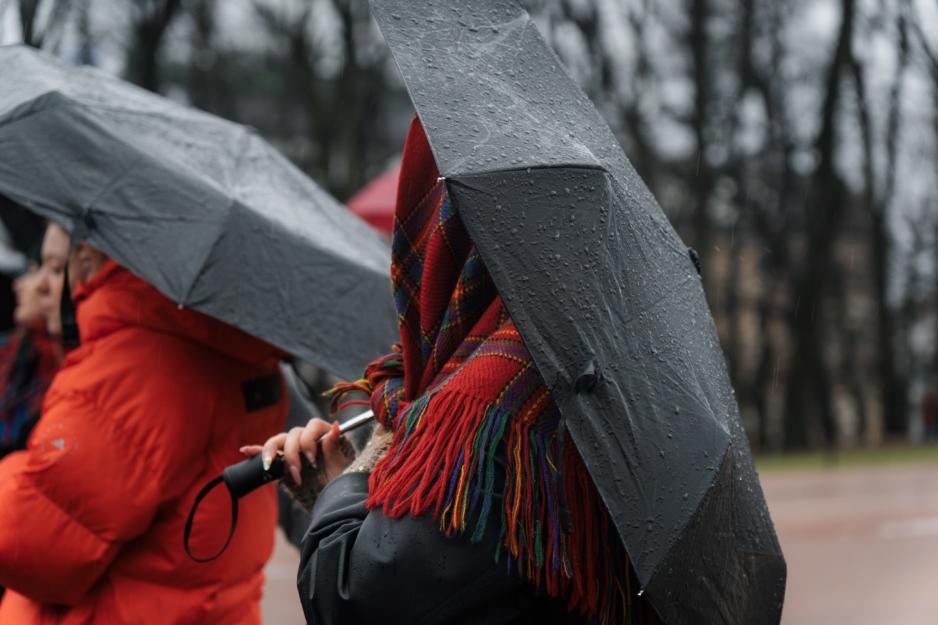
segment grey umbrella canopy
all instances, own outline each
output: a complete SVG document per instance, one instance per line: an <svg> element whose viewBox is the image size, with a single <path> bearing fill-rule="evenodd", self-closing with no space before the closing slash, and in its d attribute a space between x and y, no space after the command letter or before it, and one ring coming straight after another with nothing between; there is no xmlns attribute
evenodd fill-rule
<svg viewBox="0 0 938 625"><path fill-rule="evenodd" d="M250 129L180 105L89 68L73 68L25 47L2 47L0 59L0 194L76 232L180 304L220 319L341 376L357 376L369 360L387 351L397 332L389 278L389 250L386 243Z"/></svg>
<svg viewBox="0 0 938 625"><path fill-rule="evenodd" d="M625 545L644 591L666 624L760 625L779 622L785 584L786 568L754 467L700 280L689 254L591 102L566 74L523 8L507 0L373 0L373 11L402 74L452 198L558 406Z"/></svg>

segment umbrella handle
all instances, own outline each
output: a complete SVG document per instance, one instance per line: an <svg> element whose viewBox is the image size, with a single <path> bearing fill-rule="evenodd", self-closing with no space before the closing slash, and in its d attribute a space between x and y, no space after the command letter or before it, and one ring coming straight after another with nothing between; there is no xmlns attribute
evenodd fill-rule
<svg viewBox="0 0 938 625"><path fill-rule="evenodd" d="M239 499L260 487L272 481L281 479L284 475L286 468L281 451L273 459L269 468L264 470L261 453L240 462L229 466L223 472L223 480L229 491L233 496ZM373 411L369 410L352 418L340 425L340 435L354 430L372 421L374 417Z"/></svg>
<svg viewBox="0 0 938 625"><path fill-rule="evenodd" d="M279 452L266 471L263 467L261 453L226 468L223 473L223 479L230 493L237 498L241 498L256 489L272 481L281 479L285 472L285 464L283 460L282 452ZM356 429L368 423L374 419L373 411L369 410L352 418L340 425L340 435Z"/></svg>
<svg viewBox="0 0 938 625"><path fill-rule="evenodd" d="M282 478L285 473L285 464L282 452L279 452L265 471L261 454L226 467L221 475L208 482L197 495L186 521L183 534L183 544L185 552L195 561L201 563L212 561L223 553L232 539L236 527L238 515L238 500L263 485ZM223 482L226 486L231 500L231 521L227 538L221 548L214 554L204 559L192 554L189 542L195 515L202 500L216 487ZM340 425L340 434L344 434L365 425L374 419L374 414L370 409Z"/></svg>

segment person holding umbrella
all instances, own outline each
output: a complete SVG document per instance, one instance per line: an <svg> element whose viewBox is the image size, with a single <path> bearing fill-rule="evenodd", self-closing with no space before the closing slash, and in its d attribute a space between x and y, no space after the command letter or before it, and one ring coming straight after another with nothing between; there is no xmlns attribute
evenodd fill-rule
<svg viewBox="0 0 938 625"><path fill-rule="evenodd" d="M11 455L0 464L0 580L14 591L0 606L0 623L60 622L257 623L262 567L272 548L275 508L273 488L247 496L235 525L235 505L220 488L201 500L199 486L235 460L239 446L281 430L286 407L278 362L286 353L347 379L384 351L396 334L387 265L389 250L383 240L252 130L153 94L89 67L75 67L26 46L0 46L0 113L0 194L32 213L64 227L75 243L67 268L77 310L77 329L63 313L63 337L74 346L46 398L41 419L25 452ZM201 502L190 525L185 513Z"/></svg>
<svg viewBox="0 0 938 625"><path fill-rule="evenodd" d="M630 593L634 580L626 556L575 447L563 443L559 413L443 185L419 121L414 120L405 146L392 255L392 273L400 322L401 346L371 365L363 381L339 387L339 392L366 391L380 426L358 459L343 453L335 426L318 419L244 451L271 457L282 450L291 472L290 486L300 501L316 500L303 548L298 584L308 623L319 625L350 623L501 623L658 622L642 600ZM302 466L322 465L303 479Z"/></svg>
<svg viewBox="0 0 938 625"><path fill-rule="evenodd" d="M85 241L75 241L63 267L47 268L50 274L64 273L65 297L72 292L80 344L72 349L46 395L41 417L25 449L0 460L0 585L8 589L0 604L0 625L142 622L157 624L194 623L226 625L259 625L263 567L271 554L276 523L276 495L269 489L249 495L227 552L209 564L197 564L183 552L181 538L187 511L202 482L236 459L239 445L271 435L283 426L286 408L278 364L283 352L218 320L178 305ZM229 524L229 500L221 495L204 500L191 543L194 553L205 556L218 550L220 529ZM69 245L69 234L58 225L49 224L42 255L49 261ZM71 333L68 314L63 315L63 335Z"/></svg>
<svg viewBox="0 0 938 625"><path fill-rule="evenodd" d="M356 387L371 392L372 410L394 434L386 455L373 466L368 457L353 462L321 492L313 508L298 584L311 623L434 622L540 622L549 602L533 588L565 601L571 612L551 611L554 619L584 618L599 622L661 621L669 625L778 625L781 616L787 570L752 459L693 254L678 236L592 103L564 70L526 11L512 0L372 0L372 9L420 118L408 138L396 208L392 269L401 340L401 351L375 363ZM282 445L289 464L314 438L299 431L269 442L267 453Z"/></svg>

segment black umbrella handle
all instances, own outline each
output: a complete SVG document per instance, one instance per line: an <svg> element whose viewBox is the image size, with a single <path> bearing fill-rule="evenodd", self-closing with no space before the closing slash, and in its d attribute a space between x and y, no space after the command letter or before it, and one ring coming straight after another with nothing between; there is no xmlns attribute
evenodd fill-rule
<svg viewBox="0 0 938 625"><path fill-rule="evenodd" d="M209 562L219 557L226 549L233 537L236 528L238 515L238 500L261 486L280 479L284 476L286 467L282 452L278 452L268 468L264 468L262 454L257 454L250 458L226 467L223 473L206 484L197 495L185 523L183 537L183 546L186 553L192 560L201 563ZM220 549L209 557L201 558L192 554L190 547L190 538L195 516L201 502L220 484L225 484L229 494L231 505L231 520L227 537ZM368 423L374 418L370 410L345 422L340 428L340 433L343 434Z"/></svg>
<svg viewBox="0 0 938 625"><path fill-rule="evenodd" d="M222 474L222 478L232 496L239 498L268 483L280 479L284 476L286 468L281 451L273 459L270 467L265 470L263 464L262 454L258 454L248 459L227 467ZM340 425L340 436L368 423L374 419L373 411L369 410L348 420Z"/></svg>
<svg viewBox="0 0 938 625"><path fill-rule="evenodd" d="M231 495L236 498L241 498L256 489L270 482L281 479L285 472L285 464L282 453L274 457L269 468L264 470L262 455L258 454L250 458L227 467L222 474L222 478Z"/></svg>

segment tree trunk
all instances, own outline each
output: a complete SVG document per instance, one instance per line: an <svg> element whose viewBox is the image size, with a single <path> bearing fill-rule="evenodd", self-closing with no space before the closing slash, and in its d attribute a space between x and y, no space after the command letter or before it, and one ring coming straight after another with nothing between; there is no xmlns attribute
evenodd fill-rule
<svg viewBox="0 0 938 625"><path fill-rule="evenodd" d="M758 449L763 452L772 449L773 443L769 436L770 423L769 418L771 411L771 399L777 390L776 386L779 362L772 340L770 329L771 316L770 293L763 294L759 306L760 334L762 342L759 361L756 371L753 385L758 418Z"/></svg>
<svg viewBox="0 0 938 625"><path fill-rule="evenodd" d="M149 2L142 2L146 7L140 8L141 14L134 24L132 30L134 39L130 46L125 73L128 80L150 91L159 92L161 87L159 68L159 51L162 45L165 33L181 7L182 0L159 0L152 9Z"/></svg>
<svg viewBox="0 0 938 625"><path fill-rule="evenodd" d="M636 97L633 101L625 104L623 108L623 125L634 147L629 157L637 171L653 194L657 196L659 165L657 153L648 136L648 126L640 107L640 99ZM637 85L649 84L655 79L649 57L645 37L645 20L646 9L639 14L638 10L629 18L635 42L636 65L635 80Z"/></svg>
<svg viewBox="0 0 938 625"><path fill-rule="evenodd" d="M40 48L42 44L42 39L37 32L36 27L36 18L41 0L20 0L19 5L20 23L24 45Z"/></svg>
<svg viewBox="0 0 938 625"><path fill-rule="evenodd" d="M42 0L19 0L18 5L22 35L24 44L36 48L51 48L54 52L58 47L64 26L74 0L50 0L51 7L41 12L47 15L43 29L39 29L39 20L40 10L44 4Z"/></svg>
<svg viewBox="0 0 938 625"><path fill-rule="evenodd" d="M219 88L218 81L214 80L215 67L214 58L214 43L216 27L216 0L197 0L191 4L190 12L193 24L191 39L192 52L189 64L187 79L187 89L191 104L201 109L216 112L215 102Z"/></svg>
<svg viewBox="0 0 938 625"><path fill-rule="evenodd" d="M809 429L818 419L827 446L836 444L837 430L829 378L823 350L827 338L824 321L824 301L830 284L836 236L845 214L845 190L834 168L834 155L837 142L837 114L839 109L843 72L852 59L851 46L855 12L855 0L843 0L841 24L833 57L828 68L820 129L816 143L819 163L812 177L806 204L806 256L794 294L793 329L794 347L786 393L785 420L785 448L802 449L810 445Z"/></svg>
<svg viewBox="0 0 938 625"><path fill-rule="evenodd" d="M79 40L78 63L85 65L92 65L95 63L94 46L94 36L92 32L90 21L90 0L84 0L79 8L78 21L78 36Z"/></svg>
<svg viewBox="0 0 938 625"><path fill-rule="evenodd" d="M779 291L785 291L791 270L790 223L797 175L792 168L792 136L785 101L787 89L783 75L775 70L785 62L785 51L780 34L785 29L786 13L784 3L772 5L767 32L770 38L771 58L764 67L757 67L751 50L754 45L754 2L747 0L744 5L744 38L740 62L741 79L746 88L756 89L766 109L768 137L763 165L766 169L766 180L777 192L774 198L759 202L748 199L744 210L749 213L748 221L762 249L759 265L761 289L758 304L761 350L753 384L753 392L759 416L759 444L762 449L777 449L782 441L771 435L774 398L784 387L784 381L780 379L783 368L783 352L776 343L771 331L774 324L782 322L790 324L790 317L779 313L776 303ZM740 166L745 167L747 162L744 158Z"/></svg>
<svg viewBox="0 0 938 625"><path fill-rule="evenodd" d="M694 245L701 262L703 280L706 286L710 268L710 261L712 257L711 222L708 208L713 187L713 176L707 161L707 152L709 145L709 134L711 87L708 26L710 13L709 0L690 0L690 30L688 34L690 48L694 90L694 111L692 117L692 125L697 147L696 162L692 164L693 169L691 173L695 202L693 216ZM714 302L711 297L711 308Z"/></svg>
<svg viewBox="0 0 938 625"><path fill-rule="evenodd" d="M864 447L867 441L868 411L866 387L857 349L862 340L860 334L849 321L850 305L850 291L848 281L852 268L836 264L835 269L836 274L832 282L837 306L837 316L840 321L837 325L838 340L840 347L838 369L840 378L843 382L850 396L856 416L855 438L857 442Z"/></svg>
<svg viewBox="0 0 938 625"><path fill-rule="evenodd" d="M933 388L938 385L938 220L936 218L932 242L933 248L933 268L934 266L933 283L934 289L932 303L933 324L932 365L932 378L926 382ZM936 72L934 84L935 114L935 137L937 143L938 141L938 72ZM936 162L936 179L938 179L938 162Z"/></svg>
<svg viewBox="0 0 938 625"><path fill-rule="evenodd" d="M933 378L927 382L932 385L938 385L938 219L936 219L933 238L934 274L933 313L934 317L932 369L933 373ZM935 144L938 145L938 59L933 56L931 70L933 105L933 125ZM935 180L938 180L938 154L934 157L935 169Z"/></svg>
<svg viewBox="0 0 938 625"><path fill-rule="evenodd" d="M907 381L900 373L896 364L896 334L893 313L888 302L889 268L892 248L888 224L888 213L895 187L899 134L901 123L903 77L909 60L909 43L905 14L900 12L897 19L897 31L898 67L891 87L886 140L887 161L882 195L871 204L872 222L871 258L877 309L877 372L880 384L885 434L892 436L906 436L908 428L908 410ZM862 72L857 72L858 89L862 90ZM865 110L865 98L861 102Z"/></svg>

